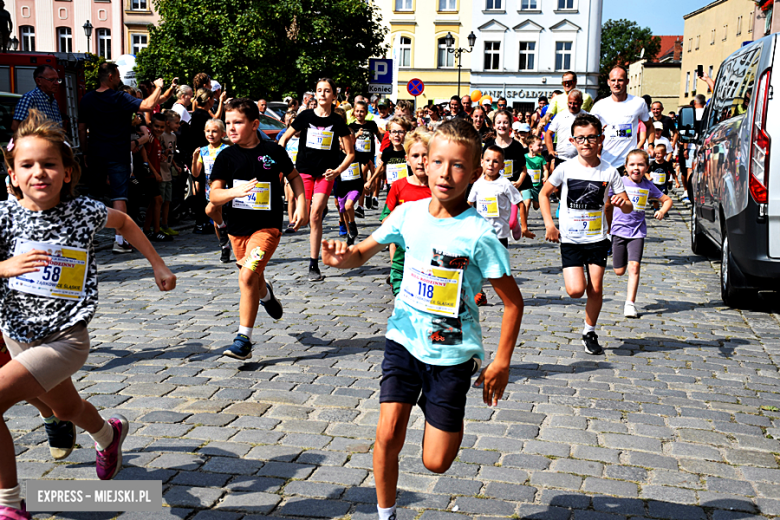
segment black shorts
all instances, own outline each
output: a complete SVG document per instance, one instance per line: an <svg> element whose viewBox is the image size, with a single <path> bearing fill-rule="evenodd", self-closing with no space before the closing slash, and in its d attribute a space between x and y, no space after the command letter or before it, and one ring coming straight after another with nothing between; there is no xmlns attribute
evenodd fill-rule
<svg viewBox="0 0 780 520"><path fill-rule="evenodd" d="M563 268L574 267L583 267L589 265L597 265L606 268L608 252L611 244L608 238L596 243L583 244L561 243L561 255Z"/></svg>
<svg viewBox="0 0 780 520"><path fill-rule="evenodd" d="M644 237L639 237L631 239L613 235L612 237L613 257L613 268L618 269L626 267L629 262L635 262L640 263L643 255L644 241Z"/></svg>
<svg viewBox="0 0 780 520"><path fill-rule="evenodd" d="M666 194L668 193L667 186L666 184L661 185L657 184L654 184L656 188L664 194Z"/></svg>
<svg viewBox="0 0 780 520"><path fill-rule="evenodd" d="M382 367L382 377L380 385L380 403L387 402L418 404L423 412L427 423L443 431L456 433L462 431L466 404L466 397L471 385L472 370L475 363L471 360L455 366L440 366L430 365L417 359L403 346L394 341L387 339Z"/></svg>

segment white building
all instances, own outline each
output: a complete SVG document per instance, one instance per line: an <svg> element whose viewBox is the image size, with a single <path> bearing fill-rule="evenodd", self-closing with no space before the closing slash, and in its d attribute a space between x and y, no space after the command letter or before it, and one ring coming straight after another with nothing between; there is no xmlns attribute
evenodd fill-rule
<svg viewBox="0 0 780 520"><path fill-rule="evenodd" d="M586 91L595 99L597 95L600 52L602 0L473 0L472 13L472 25L477 38L471 62L471 91L478 90L494 99L502 96L507 98L510 107L515 106L525 111L536 105L536 99L541 95L549 95L554 89L561 89L561 73L571 70L578 74L578 88Z"/></svg>

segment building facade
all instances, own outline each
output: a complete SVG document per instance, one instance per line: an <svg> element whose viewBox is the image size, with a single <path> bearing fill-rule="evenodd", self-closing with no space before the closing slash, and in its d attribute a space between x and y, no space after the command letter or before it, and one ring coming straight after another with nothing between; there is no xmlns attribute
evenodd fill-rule
<svg viewBox="0 0 780 520"><path fill-rule="evenodd" d="M642 59L630 64L628 69L629 77L629 84L627 90L629 94L640 97L648 94L654 101L660 101L668 111L676 111L678 103L683 36L661 36L661 50L656 58L649 60Z"/></svg>
<svg viewBox="0 0 780 520"><path fill-rule="evenodd" d="M148 26L158 22L158 17L154 11L151 0L6 0L6 9L11 15L14 26L13 35L19 39L19 51L60 52L89 52L103 56L109 60L114 60L123 54L135 54L142 48L146 47L149 41ZM88 20L93 27L89 42L83 27Z"/></svg>
<svg viewBox="0 0 780 520"><path fill-rule="evenodd" d="M417 99L418 106L449 99L458 90L458 62L453 54L447 51L445 40L448 33L452 35L455 41L453 48L464 47L468 49L467 37L471 29L471 0L379 0L375 2L381 11L383 24L390 29L385 39L390 49L386 58L394 58L394 66L397 70L397 82L396 95L398 99L414 99L406 90L407 82L416 77L425 83L424 92ZM474 53L464 53L461 57L461 95L469 91L470 71Z"/></svg>
<svg viewBox="0 0 780 520"><path fill-rule="evenodd" d="M754 41L754 32L756 4L753 0L715 0L707 5L684 16L685 23L678 103L680 106L689 105L694 96L700 93L709 98L710 93L706 84L698 79L697 70L700 65L704 72L714 79L722 62L745 43ZM763 31L755 37L763 37Z"/></svg>
<svg viewBox="0 0 780 520"><path fill-rule="evenodd" d="M561 74L572 69L578 76L578 88L587 92L595 99L597 95L601 36L602 0L472 0L472 21L477 41L472 59L471 88L495 99L501 96L507 98L509 104L525 110L534 106L539 95L549 95L554 89L561 89Z"/></svg>

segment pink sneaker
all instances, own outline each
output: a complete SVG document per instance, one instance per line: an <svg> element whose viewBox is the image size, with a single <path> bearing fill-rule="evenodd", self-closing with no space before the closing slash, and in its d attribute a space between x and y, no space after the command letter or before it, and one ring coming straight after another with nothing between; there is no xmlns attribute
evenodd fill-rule
<svg viewBox="0 0 780 520"><path fill-rule="evenodd" d="M5 506L0 506L0 519L11 520L31 520L32 516L26 511L26 505L23 499L21 506L21 510Z"/></svg>
<svg viewBox="0 0 780 520"><path fill-rule="evenodd" d="M515 241L521 240L522 236L522 230L519 224L517 226L511 229L512 236Z"/></svg>
<svg viewBox="0 0 780 520"><path fill-rule="evenodd" d="M113 429L114 435L112 442L105 450L101 451L96 447L96 472L100 480L108 480L113 479L120 470L122 466L122 445L128 432L129 424L126 418L122 415L116 414L107 421Z"/></svg>

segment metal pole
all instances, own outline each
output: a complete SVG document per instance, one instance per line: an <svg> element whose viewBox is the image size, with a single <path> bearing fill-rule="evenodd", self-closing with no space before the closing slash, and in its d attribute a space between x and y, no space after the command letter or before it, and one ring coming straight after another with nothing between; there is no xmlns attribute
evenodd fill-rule
<svg viewBox="0 0 780 520"><path fill-rule="evenodd" d="M458 79L457 94L460 98L460 94L461 74L461 53L457 53L458 63Z"/></svg>

